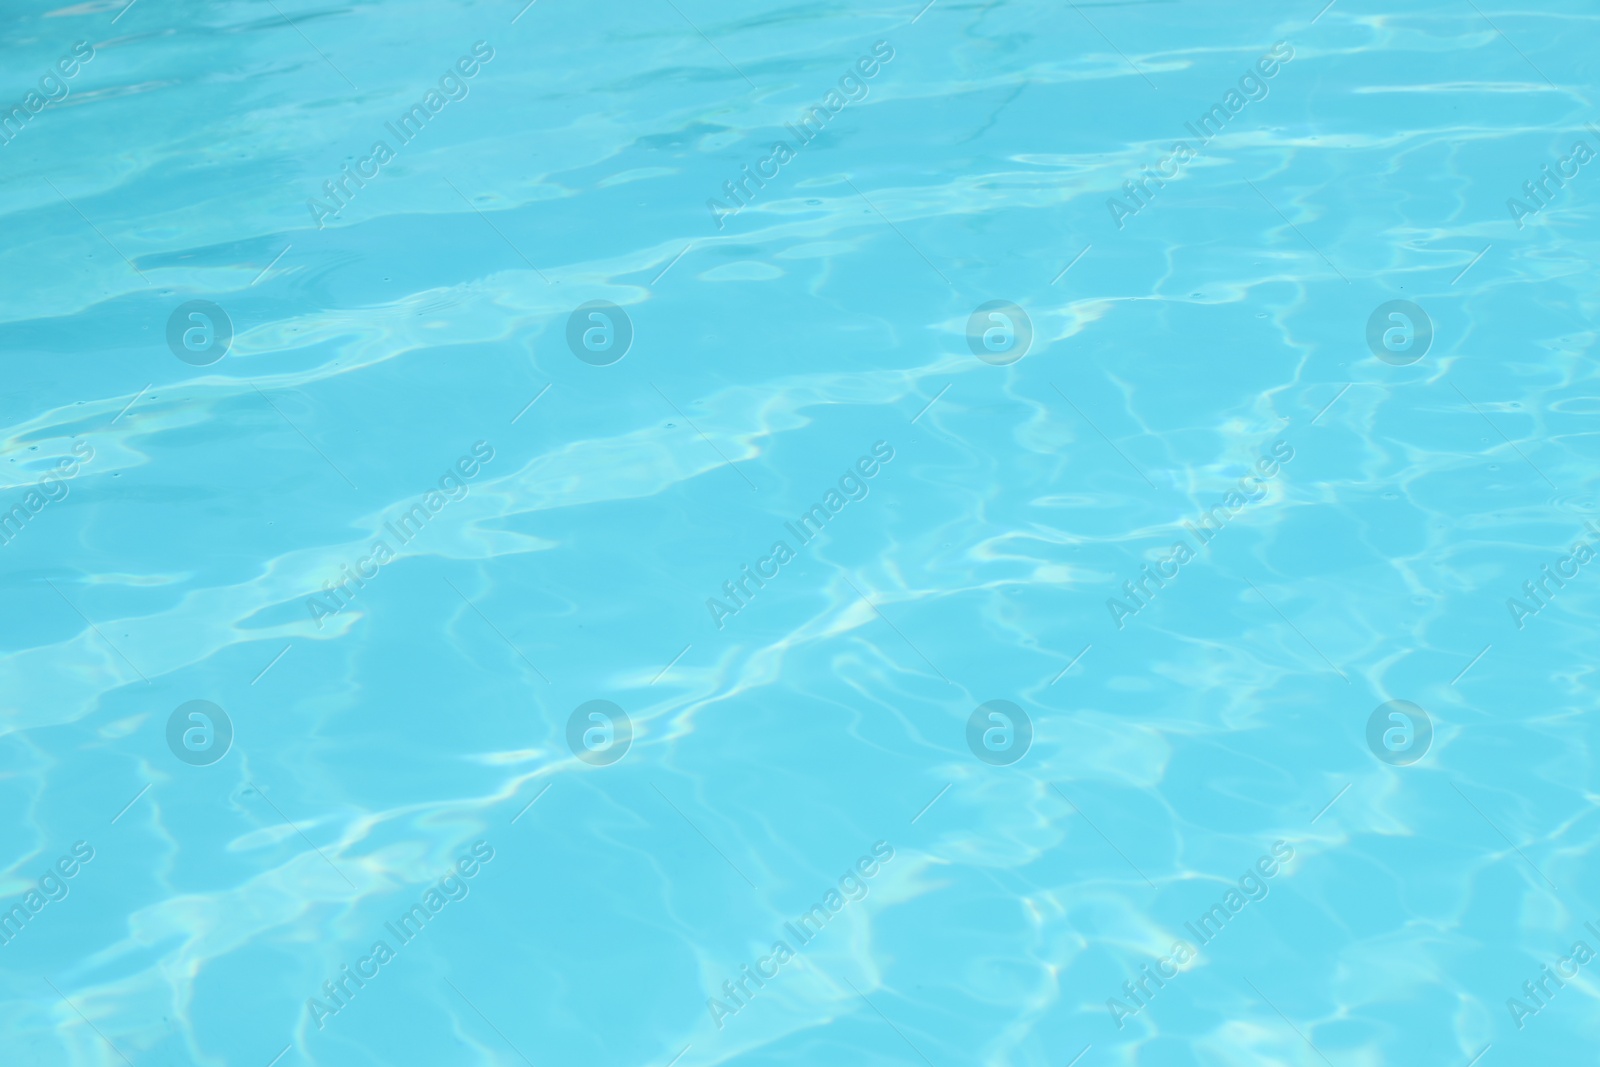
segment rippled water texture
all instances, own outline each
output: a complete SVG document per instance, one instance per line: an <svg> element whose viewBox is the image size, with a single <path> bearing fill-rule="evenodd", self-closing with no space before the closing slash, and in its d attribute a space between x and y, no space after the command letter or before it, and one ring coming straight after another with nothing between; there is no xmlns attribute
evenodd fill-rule
<svg viewBox="0 0 1600 1067"><path fill-rule="evenodd" d="M1600 1036L1600 831L1594 751L1600 524L1595 488L1599 17L1586 5L969 1L721 7L699 0L315 4L92 0L6 10L0 70L0 428L0 800L0 1063L7 1067L708 1067L715 1064L1456 1066L1589 1062Z"/></svg>

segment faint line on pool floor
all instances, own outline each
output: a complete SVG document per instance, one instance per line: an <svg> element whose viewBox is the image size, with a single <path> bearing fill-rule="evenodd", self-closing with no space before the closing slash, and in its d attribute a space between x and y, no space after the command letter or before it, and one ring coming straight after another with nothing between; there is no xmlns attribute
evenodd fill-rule
<svg viewBox="0 0 1600 1067"><path fill-rule="evenodd" d="M111 421L111 425L114 425L148 390L153 383L148 383Z"/></svg>
<svg viewBox="0 0 1600 1067"><path fill-rule="evenodd" d="M724 61L733 70L755 90L759 91L757 86L709 39L678 7L672 0L667 0L668 4L679 14L680 18L694 30Z"/></svg>
<svg viewBox="0 0 1600 1067"><path fill-rule="evenodd" d="M292 244L285 247L285 249L276 256L256 277L250 284L252 287L262 279L292 247Z"/></svg>
<svg viewBox="0 0 1600 1067"><path fill-rule="evenodd" d="M753 890L759 891L751 881L696 825L652 782L651 786L662 798L717 853Z"/></svg>
<svg viewBox="0 0 1600 1067"><path fill-rule="evenodd" d="M657 683L692 647L692 643L685 646L684 649L667 664L649 684L653 685Z"/></svg>
<svg viewBox="0 0 1600 1067"><path fill-rule="evenodd" d="M313 442L302 432L254 382L250 381L251 386L274 411L278 413L283 420L344 480L354 489L359 491L359 487Z"/></svg>
<svg viewBox="0 0 1600 1067"><path fill-rule="evenodd" d="M139 792L136 796L125 805L110 822L114 824L151 788L153 783L148 783Z"/></svg>
<svg viewBox="0 0 1600 1067"><path fill-rule="evenodd" d="M1092 248L1092 244L1084 247L1072 261L1067 264L1051 283L1053 285L1062 277Z"/></svg>
<svg viewBox="0 0 1600 1067"><path fill-rule="evenodd" d="M1492 247L1492 243L1484 248L1450 283L1452 286L1458 282Z"/></svg>
<svg viewBox="0 0 1600 1067"><path fill-rule="evenodd" d="M133 1067L132 1061L113 1043L83 1013L49 979L45 977L46 982L77 1015L126 1063Z"/></svg>
<svg viewBox="0 0 1600 1067"><path fill-rule="evenodd" d="M1320 1058L1331 1067L1331 1062L1297 1026L1251 982L1247 977L1245 980L1256 993L1258 997L1283 1019Z"/></svg>
<svg viewBox="0 0 1600 1067"><path fill-rule="evenodd" d="M1244 579L1262 600L1288 625L1297 633L1306 644L1310 647L1333 669L1350 685L1350 680L1341 669L1330 660L1281 612L1249 579Z"/></svg>
<svg viewBox="0 0 1600 1067"><path fill-rule="evenodd" d="M530 0L510 22L513 26L526 12L532 6L538 1L536 0Z"/></svg>
<svg viewBox="0 0 1600 1067"><path fill-rule="evenodd" d="M1510 847L1554 890L1559 894L1559 889L1522 851L1519 847L1510 840L1457 786L1451 781L1451 786L1461 797L1506 843Z"/></svg>
<svg viewBox="0 0 1600 1067"><path fill-rule="evenodd" d="M249 685L253 686L292 648L292 643L286 645L270 663L255 677Z"/></svg>
<svg viewBox="0 0 1600 1067"><path fill-rule="evenodd" d="M1072 1067L1092 1048L1092 1044L1084 1046L1086 1047L1065 1066L1067 1067Z"/></svg>
<svg viewBox="0 0 1600 1067"><path fill-rule="evenodd" d="M1478 653L1449 684L1453 687L1492 647L1492 643L1485 646L1483 650Z"/></svg>
<svg viewBox="0 0 1600 1067"><path fill-rule="evenodd" d="M690 425L723 460L725 464L735 471L750 487L753 491L757 491L757 487L716 445L703 431L657 387L651 381L650 386L667 402L686 424Z"/></svg>
<svg viewBox="0 0 1600 1067"><path fill-rule="evenodd" d="M1314 25L1338 0L1330 0L1311 21L1310 25Z"/></svg>
<svg viewBox="0 0 1600 1067"><path fill-rule="evenodd" d="M1465 1067L1472 1067L1479 1062L1486 1053L1493 1047L1491 1043L1478 1053Z"/></svg>
<svg viewBox="0 0 1600 1067"><path fill-rule="evenodd" d="M486 1024L490 1026L513 1051L531 1067L535 1067L532 1063L510 1039L472 1002L446 977L446 982L483 1020Z"/></svg>
<svg viewBox="0 0 1600 1067"><path fill-rule="evenodd" d="M1141 476L1152 489L1156 488L1142 470L1119 448L1111 441L1109 437L1072 402L1054 383L1050 382L1051 388L1059 394L1062 398L1100 437L1133 469Z"/></svg>
<svg viewBox="0 0 1600 1067"><path fill-rule="evenodd" d="M1154 884L1137 865L1110 840L1066 794L1052 781L1051 786L1073 809L1077 814L1081 816L1102 839L1133 869L1143 878L1152 889L1156 888Z"/></svg>
<svg viewBox="0 0 1600 1067"><path fill-rule="evenodd" d="M118 13L111 21L112 26L139 0L130 0Z"/></svg>
<svg viewBox="0 0 1600 1067"><path fill-rule="evenodd" d="M247 780L247 784L280 815L284 822L292 828L324 861L332 869L355 891L354 885L335 864L309 839L265 793L260 787Z"/></svg>
<svg viewBox="0 0 1600 1067"><path fill-rule="evenodd" d="M845 182L883 221L901 237L904 242L948 284L954 288L954 284L914 243L891 221L846 177Z"/></svg>
<svg viewBox="0 0 1600 1067"><path fill-rule="evenodd" d="M953 783L947 783L932 800L931 800L910 820L912 825L919 819L952 787Z"/></svg>
<svg viewBox="0 0 1600 1067"><path fill-rule="evenodd" d="M1510 438L1504 434L1494 422L1472 402L1452 381L1451 388L1493 429L1519 455L1528 466L1536 471L1551 487L1559 492L1559 488L1536 466L1532 462Z"/></svg>
<svg viewBox="0 0 1600 1067"><path fill-rule="evenodd" d="M547 383L547 385L514 416L510 423L513 425L547 392L553 383Z"/></svg>
<svg viewBox="0 0 1600 1067"><path fill-rule="evenodd" d="M88 225L100 236L101 240L114 250L148 285L152 284L147 276L102 233L74 203L70 200L47 178L43 179L70 208Z"/></svg>
<svg viewBox="0 0 1600 1067"><path fill-rule="evenodd" d="M1257 186L1248 179L1243 179L1258 195L1315 253L1349 285L1350 281L1327 256L1304 235L1294 223L1289 220Z"/></svg>
<svg viewBox="0 0 1600 1067"><path fill-rule="evenodd" d="M1092 643L1086 645L1083 650L1068 663L1050 684L1052 686L1062 678L1092 647Z"/></svg>
<svg viewBox="0 0 1600 1067"><path fill-rule="evenodd" d="M872 610L911 647L946 684L954 685L924 653L919 649L877 607L849 578L841 573L845 581Z"/></svg>
<svg viewBox="0 0 1600 1067"><path fill-rule="evenodd" d="M61 592L50 579L46 578L46 582L85 622L89 627L131 667L148 684L153 684L115 645L111 643L94 623L67 598Z"/></svg>
<svg viewBox="0 0 1600 1067"><path fill-rule="evenodd" d="M269 5L278 13L285 23L299 35L324 61L332 69L356 91L360 91L356 85L298 28L278 7L272 0L268 0Z"/></svg>
<svg viewBox="0 0 1600 1067"><path fill-rule="evenodd" d="M1154 89L1160 90L1129 57L1125 54L1091 21L1083 13L1077 5L1068 0L1068 4L1115 52L1123 58L1134 71Z"/></svg>
<svg viewBox="0 0 1600 1067"><path fill-rule="evenodd" d="M673 1067L692 1046L693 1045L686 1045L665 1067Z"/></svg>
<svg viewBox="0 0 1600 1067"><path fill-rule="evenodd" d="M897 1033L901 1038L929 1067L933 1067L929 1059L906 1036L902 1031L847 978L843 979L855 993Z"/></svg>
<svg viewBox="0 0 1600 1067"><path fill-rule="evenodd" d="M928 2L911 21L912 26L932 7L936 0L928 0Z"/></svg>
<svg viewBox="0 0 1600 1067"><path fill-rule="evenodd" d="M1347 783L1334 798L1310 820L1314 825L1344 794L1350 788L1352 783Z"/></svg>
<svg viewBox="0 0 1600 1067"><path fill-rule="evenodd" d="M537 274L548 284L553 284L507 235L494 225L484 213L474 205L468 197L445 176L444 179L470 209L474 211L485 224L492 230Z"/></svg>
<svg viewBox="0 0 1600 1067"><path fill-rule="evenodd" d="M553 783L547 783L545 787L520 810L510 821L513 824L546 793Z"/></svg>
<svg viewBox="0 0 1600 1067"><path fill-rule="evenodd" d="M1491 28L1533 69L1554 89L1561 91L1559 87L1525 54L1485 15L1472 0L1467 0L1468 3Z"/></svg>
<svg viewBox="0 0 1600 1067"><path fill-rule="evenodd" d="M953 383L949 383L913 417L910 421L914 423L941 398Z"/></svg>
<svg viewBox="0 0 1600 1067"><path fill-rule="evenodd" d="M665 266L651 282L650 285L652 286L659 282L662 277L685 255L692 245L692 240Z"/></svg>
<svg viewBox="0 0 1600 1067"><path fill-rule="evenodd" d="M1320 417L1340 399L1353 383L1347 383L1333 399L1328 402L1310 421L1308 425L1314 425Z"/></svg>
<svg viewBox="0 0 1600 1067"><path fill-rule="evenodd" d="M549 680L495 624L463 593L446 577L446 582L457 594L502 640L513 651L544 681L549 685Z"/></svg>
<svg viewBox="0 0 1600 1067"><path fill-rule="evenodd" d="M285 1046L273 1060L266 1065L266 1067L274 1067L290 1050L293 1047L291 1042L291 1044Z"/></svg>

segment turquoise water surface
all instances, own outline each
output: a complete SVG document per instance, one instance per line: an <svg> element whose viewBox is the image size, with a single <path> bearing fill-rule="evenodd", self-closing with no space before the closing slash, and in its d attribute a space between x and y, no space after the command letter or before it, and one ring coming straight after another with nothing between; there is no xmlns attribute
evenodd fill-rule
<svg viewBox="0 0 1600 1067"><path fill-rule="evenodd" d="M92 0L6 7L0 82L0 424L0 713L0 1067L700 1067L735 1065L1486 1067L1593 1061L1600 1037L1598 376L1600 14L1584 4L922 1L881 6L652 0L346 4Z"/></svg>

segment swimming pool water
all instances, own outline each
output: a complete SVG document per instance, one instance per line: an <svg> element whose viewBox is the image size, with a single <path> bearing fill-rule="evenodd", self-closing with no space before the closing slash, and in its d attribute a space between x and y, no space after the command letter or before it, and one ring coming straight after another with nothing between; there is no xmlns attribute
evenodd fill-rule
<svg viewBox="0 0 1600 1067"><path fill-rule="evenodd" d="M1588 1058L1600 1037L1595 708L1600 526L1596 496L1597 15L1580 4L1111 2L714 5L698 0L309 4L95 0L8 8L0 90L2 464L0 1064L50 1067L846 1064L1508 1066Z"/></svg>

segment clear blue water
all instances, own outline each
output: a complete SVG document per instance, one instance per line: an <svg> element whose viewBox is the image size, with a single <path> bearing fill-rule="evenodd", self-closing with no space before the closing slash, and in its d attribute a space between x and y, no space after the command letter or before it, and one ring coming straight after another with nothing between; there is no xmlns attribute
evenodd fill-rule
<svg viewBox="0 0 1600 1067"><path fill-rule="evenodd" d="M51 1067L788 1064L1493 1065L1588 1061L1600 1035L1600 869L1596 863L1596 421L1597 17L1584 5L1067 3L716 6L699 1L339 4L90 2L7 7L0 82L3 315L0 674L0 1064Z"/></svg>

